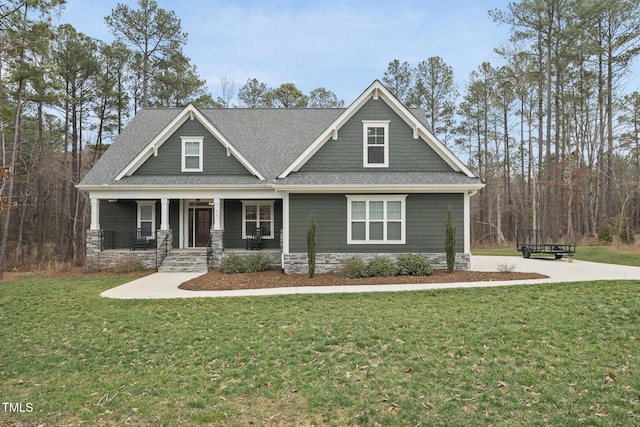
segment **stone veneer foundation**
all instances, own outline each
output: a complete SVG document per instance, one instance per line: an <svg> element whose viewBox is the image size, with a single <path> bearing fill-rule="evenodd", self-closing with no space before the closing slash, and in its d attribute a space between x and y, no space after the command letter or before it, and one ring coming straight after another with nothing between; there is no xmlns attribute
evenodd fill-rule
<svg viewBox="0 0 640 427"><path fill-rule="evenodd" d="M377 256L387 257L394 262L402 253L382 253L378 254L364 253L320 253L316 255L316 273L322 273L335 272L339 271L343 263L348 259L355 256L361 257L366 263ZM284 255L284 272L288 274L304 274L308 272L307 253L293 253ZM422 253L433 269L446 269L446 254L442 253ZM455 267L456 270L469 270L470 266L470 254L456 254Z"/></svg>
<svg viewBox="0 0 640 427"><path fill-rule="evenodd" d="M137 256L149 268L156 268L156 252L153 248L146 251L114 250L103 251L102 248L100 231L88 230L86 241L86 256L87 262L99 263L103 268L113 267L121 259L130 256ZM318 253L316 257L316 273L338 272L345 260L355 256L361 257L366 263L377 256L383 256L395 261L399 255L404 255L397 253ZM308 273L307 253L293 253L282 255L281 251L260 250L269 257L271 267L282 267L284 272L288 274L304 274ZM224 251L222 242L223 232L219 230L211 230L212 242L212 256L209 267L218 267L224 257L235 252L241 256L246 256L257 251L232 250ZM434 269L446 269L446 255L442 253L421 253ZM470 255L458 253L456 257L455 270L470 270ZM158 231L157 241L160 246L166 233L171 242L172 230ZM161 264L163 260L159 259L157 263Z"/></svg>

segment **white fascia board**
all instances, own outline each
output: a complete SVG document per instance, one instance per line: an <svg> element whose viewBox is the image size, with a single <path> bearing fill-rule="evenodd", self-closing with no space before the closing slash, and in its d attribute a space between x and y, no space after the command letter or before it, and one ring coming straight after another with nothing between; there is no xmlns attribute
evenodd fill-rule
<svg viewBox="0 0 640 427"><path fill-rule="evenodd" d="M377 93L376 89L384 87L377 79L335 120L331 124L300 156L294 160L291 164L278 178L285 178L292 172L297 171L330 139L336 139L339 130L365 103Z"/></svg>
<svg viewBox="0 0 640 427"><path fill-rule="evenodd" d="M157 149L188 119L197 118L200 123L223 144L223 146L253 174L261 180L266 180L251 163L238 152L235 148L203 114L195 107L191 103L173 119L171 123L164 128L136 157L133 161L126 166L115 178L116 181L131 175L152 155L157 152Z"/></svg>
<svg viewBox="0 0 640 427"><path fill-rule="evenodd" d="M411 193L474 193L486 185L481 184L465 184L439 185L435 184L431 185L417 184L411 185L407 184L387 185L303 185L274 185L275 191L284 191L292 193L342 193L346 192L357 193L383 193L387 192L392 193L404 192Z"/></svg>
<svg viewBox="0 0 640 427"><path fill-rule="evenodd" d="M239 188L216 189L214 188L196 188L192 187L183 189L159 189L141 188L124 188L118 189L112 188L108 189L90 190L89 197L92 198L105 200L114 199L120 200L141 199L212 199L216 198L227 199L233 198L262 199L281 199L283 196L270 188L263 189Z"/></svg>
<svg viewBox="0 0 640 427"><path fill-rule="evenodd" d="M384 100L398 116L402 118L413 130L415 139L422 137L431 148L450 166L456 171L463 172L469 177L477 177L412 114L410 110L401 103L380 81L376 80L312 143L278 178L285 178L292 172L298 171L330 138L335 139L339 129L371 98Z"/></svg>

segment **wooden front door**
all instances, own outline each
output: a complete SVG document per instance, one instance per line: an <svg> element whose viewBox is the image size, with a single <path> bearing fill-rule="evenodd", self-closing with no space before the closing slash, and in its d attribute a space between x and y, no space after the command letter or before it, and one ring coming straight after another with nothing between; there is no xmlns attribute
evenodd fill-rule
<svg viewBox="0 0 640 427"><path fill-rule="evenodd" d="M212 224L212 208L191 208L189 211L189 247L205 247L208 241Z"/></svg>

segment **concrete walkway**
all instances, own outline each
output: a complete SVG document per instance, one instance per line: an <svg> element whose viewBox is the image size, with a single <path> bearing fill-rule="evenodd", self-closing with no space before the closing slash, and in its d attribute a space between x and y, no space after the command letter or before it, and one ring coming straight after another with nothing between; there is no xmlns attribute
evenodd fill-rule
<svg viewBox="0 0 640 427"><path fill-rule="evenodd" d="M119 299L155 299L178 298L247 296L258 296L292 294L319 294L342 293L385 292L474 287L482 287L562 282L604 280L640 280L640 267L623 266L597 263L567 259L557 260L545 258L534 258L526 259L519 257L471 256L471 271L498 271L500 266L514 266L513 271L524 272L535 272L549 276L549 279L543 279L508 281L419 284L338 286L277 288L227 291L190 291L178 289L180 284L204 273L156 273L105 291L100 296Z"/></svg>

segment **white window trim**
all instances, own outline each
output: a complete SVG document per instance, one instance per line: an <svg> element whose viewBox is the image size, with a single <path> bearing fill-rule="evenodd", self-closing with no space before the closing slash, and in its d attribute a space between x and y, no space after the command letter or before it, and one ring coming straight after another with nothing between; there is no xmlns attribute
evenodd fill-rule
<svg viewBox="0 0 640 427"><path fill-rule="evenodd" d="M156 227L156 201L138 200L137 203L137 229L143 228L141 226L142 221L141 216L141 208L144 206L149 206L152 208L151 213L152 211L151 228L151 236L146 236L147 240L155 239Z"/></svg>
<svg viewBox="0 0 640 427"><path fill-rule="evenodd" d="M406 200L407 194L403 195L346 195L347 199L347 244L406 244ZM385 240L369 240L369 202L377 202L383 200L384 204L383 235ZM387 240L387 201L397 201L401 202L401 240ZM365 235L368 240L352 240L352 201L362 201L367 202L366 208L365 229Z"/></svg>
<svg viewBox="0 0 640 427"><path fill-rule="evenodd" d="M182 148L181 155L181 172L203 172L203 143L204 137L185 137L181 136L181 144ZM185 148L187 142L198 142L199 146L199 151L198 155L199 161L199 168L186 168L186 157Z"/></svg>
<svg viewBox="0 0 640 427"><path fill-rule="evenodd" d="M363 120L363 167L370 168L389 167L389 121L374 120ZM384 128L384 163L368 163L368 128L380 128L380 127Z"/></svg>
<svg viewBox="0 0 640 427"><path fill-rule="evenodd" d="M245 239L247 238L246 227L246 206L258 206L257 218L257 222L260 223L259 214L259 206L270 206L271 210L270 229L271 230L269 235L262 235L261 237L264 239L274 239L275 216L275 212L274 210L275 200L266 200L262 201L258 200L248 200L246 201L242 201L242 238Z"/></svg>

